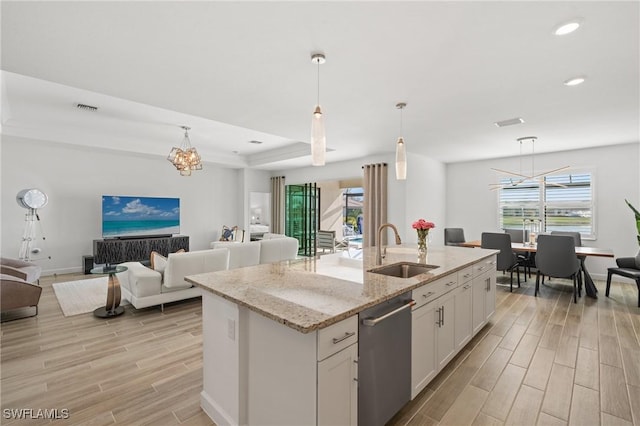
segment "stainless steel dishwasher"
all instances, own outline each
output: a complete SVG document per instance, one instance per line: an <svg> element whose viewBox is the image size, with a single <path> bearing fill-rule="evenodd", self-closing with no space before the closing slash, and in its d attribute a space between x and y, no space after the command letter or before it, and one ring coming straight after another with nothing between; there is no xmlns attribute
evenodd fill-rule
<svg viewBox="0 0 640 426"><path fill-rule="evenodd" d="M370 426L382 426L389 420L411 399L411 306L416 303L411 299L411 292L408 292L361 312L359 316L358 400L358 424Z"/></svg>

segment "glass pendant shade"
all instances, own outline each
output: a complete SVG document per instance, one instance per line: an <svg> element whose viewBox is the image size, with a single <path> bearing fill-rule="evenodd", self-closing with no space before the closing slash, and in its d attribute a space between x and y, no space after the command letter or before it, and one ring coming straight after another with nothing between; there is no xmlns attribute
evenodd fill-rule
<svg viewBox="0 0 640 426"><path fill-rule="evenodd" d="M196 149L192 147L189 139L188 132L189 128L183 126L185 133L182 141L180 147L173 147L167 158L176 168L182 176L190 176L192 170L202 170L201 158Z"/></svg>
<svg viewBox="0 0 640 426"><path fill-rule="evenodd" d="M325 166L326 137L325 132L324 118L319 105L317 105L312 116L311 135L311 146L312 166Z"/></svg>
<svg viewBox="0 0 640 426"><path fill-rule="evenodd" d="M396 180L406 180L407 167L406 152L405 145L403 137L399 137L397 142L396 149Z"/></svg>

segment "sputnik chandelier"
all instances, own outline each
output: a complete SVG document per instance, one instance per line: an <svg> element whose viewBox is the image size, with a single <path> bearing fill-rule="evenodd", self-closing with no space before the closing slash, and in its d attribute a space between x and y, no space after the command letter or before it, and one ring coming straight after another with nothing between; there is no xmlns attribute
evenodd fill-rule
<svg viewBox="0 0 640 426"><path fill-rule="evenodd" d="M182 176L190 176L192 170L202 170L201 158L196 149L191 146L188 132L190 128L186 126L180 126L185 132L180 147L173 147L167 159L169 161L175 166Z"/></svg>

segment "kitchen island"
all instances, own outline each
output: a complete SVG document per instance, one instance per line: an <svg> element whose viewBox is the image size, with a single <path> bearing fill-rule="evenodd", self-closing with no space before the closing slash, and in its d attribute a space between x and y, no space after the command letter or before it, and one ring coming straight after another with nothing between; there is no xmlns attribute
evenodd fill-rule
<svg viewBox="0 0 640 426"><path fill-rule="evenodd" d="M415 246L388 247L382 266L401 262L433 265L433 269L408 278L385 275L369 271L377 267L375 248L358 251L359 257L352 251L312 258L191 276L186 279L203 289L203 391L201 395L202 409L218 424L358 424L358 330L361 312L407 294L415 300L411 305L411 389L407 389L412 399L489 319L495 306L495 251L454 247L431 248L426 258L418 262Z"/></svg>

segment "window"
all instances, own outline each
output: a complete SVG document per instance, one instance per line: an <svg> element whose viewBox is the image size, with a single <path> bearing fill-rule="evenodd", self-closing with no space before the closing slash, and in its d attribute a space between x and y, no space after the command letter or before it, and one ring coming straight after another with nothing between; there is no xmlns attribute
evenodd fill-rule
<svg viewBox="0 0 640 426"><path fill-rule="evenodd" d="M594 202L591 172L550 175L539 181L535 180L527 180L520 183L510 178L505 178L501 180L502 187L499 192L499 228L522 228L522 218L539 218L542 222L542 230L546 232L557 231L576 231L586 238L595 238Z"/></svg>
<svg viewBox="0 0 640 426"><path fill-rule="evenodd" d="M343 194L344 199L343 204L343 236L362 235L363 223L363 188L358 187L356 188L346 188Z"/></svg>

